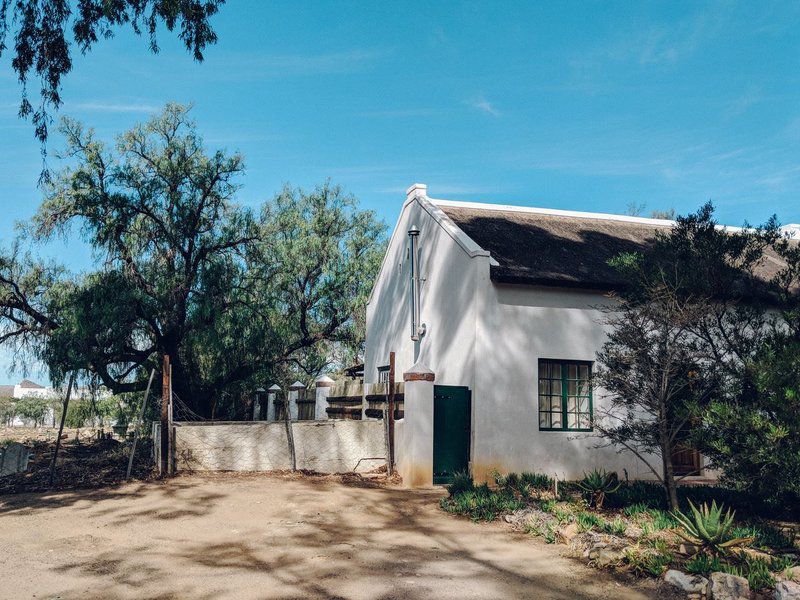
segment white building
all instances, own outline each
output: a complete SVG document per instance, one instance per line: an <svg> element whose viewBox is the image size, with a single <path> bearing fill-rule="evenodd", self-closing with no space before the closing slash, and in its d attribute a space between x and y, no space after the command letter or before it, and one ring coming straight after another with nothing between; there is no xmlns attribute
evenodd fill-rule
<svg viewBox="0 0 800 600"><path fill-rule="evenodd" d="M27 379L23 379L22 381L14 385L0 385L0 397L5 397L17 399L28 397L46 398L57 399L57 393L53 388L44 386ZM47 413L42 421L45 426L52 426L54 423L54 409L48 408ZM33 425L17 415L11 422L11 426L28 426Z"/></svg>
<svg viewBox="0 0 800 600"><path fill-rule="evenodd" d="M435 404L432 415L434 481L455 469L469 468L477 482L489 480L493 471L508 472L534 471L573 479L596 467L628 474L629 478L650 478L649 469L632 455L610 447L598 448L599 440L592 436L592 417L603 401L603 390L592 389L591 375L596 355L607 337L601 307L612 301L607 293L623 283L606 261L620 252L641 249L657 230L672 227L671 221L612 215L429 199L426 186L417 183L409 189L368 304L364 382L373 383L384 377L390 351L396 353L396 380L413 367L435 374ZM681 467L689 471L701 467L701 458L691 451ZM450 400L464 407L467 415L463 422L443 405ZM405 442L399 434L397 456L401 473ZM404 426L407 436L411 410L407 389ZM418 294L414 293L414 244L416 244Z"/></svg>

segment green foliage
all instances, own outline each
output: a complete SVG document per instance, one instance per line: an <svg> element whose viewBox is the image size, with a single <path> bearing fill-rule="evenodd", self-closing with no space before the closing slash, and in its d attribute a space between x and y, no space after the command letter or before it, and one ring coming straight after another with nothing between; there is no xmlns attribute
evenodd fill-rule
<svg viewBox="0 0 800 600"><path fill-rule="evenodd" d="M9 424L15 417L17 413L16 408L16 404L13 398L5 397L0 397L0 425L4 425Z"/></svg>
<svg viewBox="0 0 800 600"><path fill-rule="evenodd" d="M604 521L601 525L601 530L605 533L612 535L619 536L623 536L625 533L627 527L625 521L618 516L612 521Z"/></svg>
<svg viewBox="0 0 800 600"><path fill-rule="evenodd" d="M506 491L493 491L485 484L440 500L440 507L447 512L469 516L473 521L494 521L501 515L524 507L525 503Z"/></svg>
<svg viewBox="0 0 800 600"><path fill-rule="evenodd" d="M494 475L496 484L503 490L512 494L516 494L525 499L529 498L531 494L531 487L522 477L515 473L510 473L506 475L501 475L499 472Z"/></svg>
<svg viewBox="0 0 800 600"><path fill-rule="evenodd" d="M773 515L777 510L785 513L795 508L795 516L800 513L800 449L800 341L790 333L780 330L767 339L742 372L741 390L735 403L725 396L716 400L702 416L702 427L698 434L701 441L703 453L715 463L724 466L724 479L730 486L748 491L765 503Z"/></svg>
<svg viewBox="0 0 800 600"><path fill-rule="evenodd" d="M604 520L596 514L584 511L576 514L575 516L579 531L583 532L585 531L589 531L596 528L601 529L605 524Z"/></svg>
<svg viewBox="0 0 800 600"><path fill-rule="evenodd" d="M683 566L685 571L692 574L703 575L707 575L713 572L718 572L723 570L724 565L719 556L710 556L703 553L699 553L687 560Z"/></svg>
<svg viewBox="0 0 800 600"><path fill-rule="evenodd" d="M678 526L679 524L673 516L668 512L656 509L650 509L646 512L652 519L652 526L655 531L672 529Z"/></svg>
<svg viewBox="0 0 800 600"><path fill-rule="evenodd" d="M50 112L58 109L61 104L61 80L72 68L70 33L76 46L84 55L101 39L112 37L114 30L128 24L136 35L148 32L151 51L157 52L156 31L163 27L172 32L178 26L180 40L198 61L202 61L205 47L216 42L217 37L210 24L210 20L225 0L175 0L167 2L160 0L83 0L74 4L60 0L38 0L34 2L0 2L0 58L5 48L3 37L10 31L14 40L14 58L10 62L22 87L22 98L19 111L20 117L32 117L36 136L43 145L47 141ZM41 82L40 99L35 108L28 98L27 84L32 75Z"/></svg>
<svg viewBox="0 0 800 600"><path fill-rule="evenodd" d="M474 484L471 475L466 472L459 472L454 474L453 480L446 488L450 497L465 492L474 490Z"/></svg>
<svg viewBox="0 0 800 600"><path fill-rule="evenodd" d="M628 517L633 517L639 514L646 513L649 509L649 505L643 502L639 502L626 506L623 510L623 514Z"/></svg>
<svg viewBox="0 0 800 600"><path fill-rule="evenodd" d="M366 299L383 255L385 227L371 211L359 210L356 199L328 182L308 192L287 187L257 213L235 203L244 164L241 155L207 151L186 106L169 104L162 113L120 136L113 148L101 143L77 121L64 120L62 128L71 162L45 188L46 197L27 232L38 244L78 227L99 258L95 270L76 277L58 267L20 255L18 248L0 255L0 335L44 360L56 380L75 370L92 373L115 394L144 391L150 368L160 369L162 355L171 356L174 393L193 410L205 417L243 418L248 392L267 383L310 378L335 361L348 361L362 349Z"/></svg>
<svg viewBox="0 0 800 600"><path fill-rule="evenodd" d="M687 541L699 547L704 551L713 555L728 553L730 549L750 543L752 538L745 537L733 537L733 526L735 514L730 509L723 515L724 507L713 502L710 507L704 503L699 509L689 502L691 513L687 515L677 510L673 514L683 530L677 533Z"/></svg>
<svg viewBox="0 0 800 600"><path fill-rule="evenodd" d="M528 485L531 489L542 490L549 490L553 488L554 484L554 479L544 474L528 472L523 472L520 476L520 481L523 483Z"/></svg>
<svg viewBox="0 0 800 600"><path fill-rule="evenodd" d="M542 511L547 512L553 512L557 504L557 501L553 499L548 499L540 501L540 507Z"/></svg>
<svg viewBox="0 0 800 600"><path fill-rule="evenodd" d="M560 524L564 524L571 521L573 516L571 511L563 507L557 506L553 508L552 512L555 517Z"/></svg>
<svg viewBox="0 0 800 600"><path fill-rule="evenodd" d="M763 523L752 523L735 526L731 532L732 537L747 538L751 538L753 541L752 545L759 548L775 550L779 551L794 548L794 543L793 536L776 527Z"/></svg>
<svg viewBox="0 0 800 600"><path fill-rule="evenodd" d="M674 555L670 553L663 553L656 550L648 549L644 549L637 545L625 548L623 552L626 563L629 565L632 572L638 575L646 575L656 577L661 576L664 572L674 561Z"/></svg>
<svg viewBox="0 0 800 600"><path fill-rule="evenodd" d="M36 426L44 424L44 420L52 406L50 399L33 395L28 395L15 400L15 411L18 416L24 419L32 421Z"/></svg>
<svg viewBox="0 0 800 600"><path fill-rule="evenodd" d="M646 481L636 480L638 481L628 481L622 482L618 489L613 492L606 494L605 504L610 508L622 508L634 505L644 505L655 508L662 508L666 507L666 498L663 487L657 483Z"/></svg>
<svg viewBox="0 0 800 600"><path fill-rule="evenodd" d="M576 485L588 496L589 505L599 509L602 508L606 494L614 493L620 488L621 484L618 479L616 472L608 472L603 469L601 470L596 469L587 474L584 472L584 478Z"/></svg>
<svg viewBox="0 0 800 600"><path fill-rule="evenodd" d="M549 544L553 544L557 541L556 528L554 524L549 523L545 526L545 530L543 535L545 542Z"/></svg>

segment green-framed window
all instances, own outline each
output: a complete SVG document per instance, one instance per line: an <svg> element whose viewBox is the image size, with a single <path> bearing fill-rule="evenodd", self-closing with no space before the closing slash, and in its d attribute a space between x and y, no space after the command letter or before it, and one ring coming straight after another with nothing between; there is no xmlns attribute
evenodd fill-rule
<svg viewBox="0 0 800 600"><path fill-rule="evenodd" d="M539 394L539 429L545 431L591 431L593 416L592 381L592 363L587 361L572 361L540 359L538 364L539 374L538 388Z"/></svg>

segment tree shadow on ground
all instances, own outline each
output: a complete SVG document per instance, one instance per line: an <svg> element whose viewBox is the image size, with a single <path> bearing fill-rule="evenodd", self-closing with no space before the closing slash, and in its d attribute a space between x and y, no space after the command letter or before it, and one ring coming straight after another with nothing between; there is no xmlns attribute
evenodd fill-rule
<svg viewBox="0 0 800 600"><path fill-rule="evenodd" d="M188 523L179 539L156 543L152 539L131 548L114 548L56 566L55 571L98 584L90 588L99 595L86 595L85 588L63 591L62 598L184 597L321 598L419 599L461 597L486 598L510 597L581 598L644 598L650 596L621 588L609 576L559 556L555 546L542 550L531 539L494 524L473 523L444 514L436 506L442 491L414 492L394 489L349 487L322 477L286 480L274 479L254 480L252 486L283 486L286 491L282 505L265 508L260 530L234 531L219 523L219 509L235 505L236 491L232 488L230 502L218 504L225 494L203 487L192 490L189 482L173 481L177 489L159 496L157 504L176 503L170 510ZM147 528L161 519L143 507L139 513L126 509L113 516L112 523ZM209 532L203 518L208 513L187 508L193 494L217 509L216 532ZM147 596L148 590L171 586L175 595Z"/></svg>

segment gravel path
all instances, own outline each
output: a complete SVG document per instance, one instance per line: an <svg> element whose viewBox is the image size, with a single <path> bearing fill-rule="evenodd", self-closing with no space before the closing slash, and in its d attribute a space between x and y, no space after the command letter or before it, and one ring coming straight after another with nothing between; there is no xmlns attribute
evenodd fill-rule
<svg viewBox="0 0 800 600"><path fill-rule="evenodd" d="M543 544L500 523L478 524L441 513L436 504L441 491L415 492L344 484L336 478L253 475L182 476L168 482L137 483L106 490L0 496L0 598L116 599L323 598L404 599L487 598L588 599L645 599L669 593L655 582L627 585L559 554L559 548Z"/></svg>

